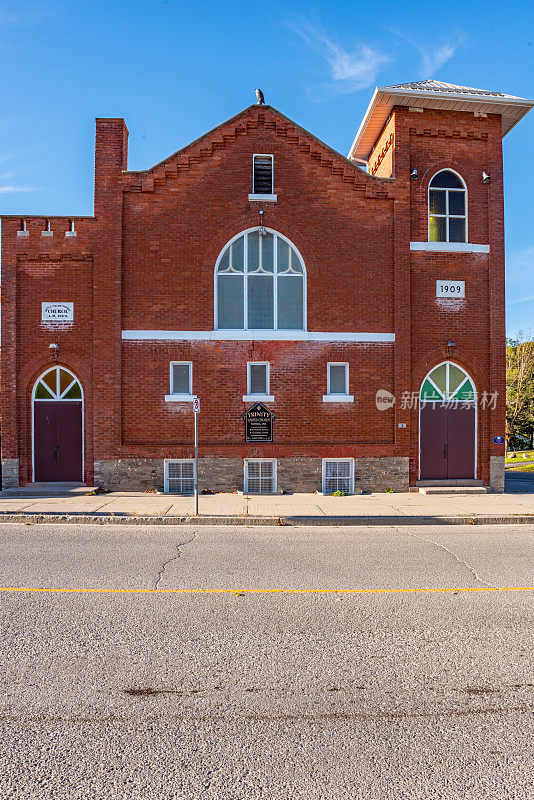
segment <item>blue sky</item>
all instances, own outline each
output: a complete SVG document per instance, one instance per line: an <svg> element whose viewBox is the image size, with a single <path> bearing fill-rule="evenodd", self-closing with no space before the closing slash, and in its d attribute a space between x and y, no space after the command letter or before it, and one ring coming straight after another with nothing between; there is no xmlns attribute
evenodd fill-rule
<svg viewBox="0 0 534 800"><path fill-rule="evenodd" d="M534 99L534 3L451 0L446 4L406 2L256 2L159 0L10 2L0 1L0 95L0 212L7 214L92 214L94 116L124 116L130 132L129 167L143 170L255 101L254 87L261 86L267 101L345 155L376 86L433 77L454 83L502 91ZM534 328L534 226L532 222L534 110L504 139L506 219L508 334Z"/></svg>

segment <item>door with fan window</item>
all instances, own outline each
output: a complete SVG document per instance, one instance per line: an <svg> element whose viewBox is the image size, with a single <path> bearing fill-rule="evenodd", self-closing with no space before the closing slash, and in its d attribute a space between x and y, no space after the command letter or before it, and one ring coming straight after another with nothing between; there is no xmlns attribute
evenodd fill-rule
<svg viewBox="0 0 534 800"><path fill-rule="evenodd" d="M472 479L476 477L476 393L472 379L462 368L451 362L444 362L430 371L423 381L420 393L420 480L449 480Z"/></svg>
<svg viewBox="0 0 534 800"><path fill-rule="evenodd" d="M83 397L81 385L75 376L68 370L62 367L56 366L46 371L37 381L34 387L32 400L33 408L33 451L34 481L39 482L81 482L83 478Z"/></svg>

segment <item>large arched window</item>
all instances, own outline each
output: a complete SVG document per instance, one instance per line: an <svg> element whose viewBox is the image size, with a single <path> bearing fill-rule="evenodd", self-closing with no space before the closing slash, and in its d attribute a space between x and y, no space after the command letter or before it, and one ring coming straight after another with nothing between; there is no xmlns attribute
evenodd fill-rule
<svg viewBox="0 0 534 800"><path fill-rule="evenodd" d="M216 309L215 328L225 330L305 330L305 270L303 262L295 247L283 236L269 229L256 228L242 233L232 239L219 256L216 266Z"/></svg>
<svg viewBox="0 0 534 800"><path fill-rule="evenodd" d="M433 177L429 185L428 208L429 232L429 242L467 242L467 216L466 212L467 202L467 194L465 184L458 174L450 170L442 170Z"/></svg>

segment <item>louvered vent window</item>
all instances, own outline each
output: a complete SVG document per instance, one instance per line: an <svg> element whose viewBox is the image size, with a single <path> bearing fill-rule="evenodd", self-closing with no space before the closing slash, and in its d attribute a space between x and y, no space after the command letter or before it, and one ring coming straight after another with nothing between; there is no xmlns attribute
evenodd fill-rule
<svg viewBox="0 0 534 800"><path fill-rule="evenodd" d="M347 493L352 493L353 473L353 462L349 459L345 460L325 460L323 463L323 492L326 494L331 494L337 491L341 491Z"/></svg>
<svg viewBox="0 0 534 800"><path fill-rule="evenodd" d="M245 491L253 493L274 493L276 490L276 472L274 460L248 460L245 465Z"/></svg>
<svg viewBox="0 0 534 800"><path fill-rule="evenodd" d="M194 489L194 461L167 460L165 463L165 484L164 488L166 492L185 494L193 493Z"/></svg>
<svg viewBox="0 0 534 800"><path fill-rule="evenodd" d="M273 155L254 155L253 160L253 194L273 194Z"/></svg>

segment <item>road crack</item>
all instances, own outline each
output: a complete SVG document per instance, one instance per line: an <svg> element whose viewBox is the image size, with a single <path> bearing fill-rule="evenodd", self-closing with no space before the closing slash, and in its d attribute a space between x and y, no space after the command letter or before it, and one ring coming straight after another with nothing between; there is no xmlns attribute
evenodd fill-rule
<svg viewBox="0 0 534 800"><path fill-rule="evenodd" d="M432 545L445 551L464 567L466 567L478 583L488 588L495 589L500 588L486 582L480 577L475 568L462 559L453 551L444 545L413 533L410 533L403 529L396 527L395 530L407 536L409 536Z"/></svg>
<svg viewBox="0 0 534 800"><path fill-rule="evenodd" d="M185 541L179 543L174 546L177 552L175 555L165 561L164 561L162 565L158 571L154 585L154 591L157 591L166 569L169 564L177 560L181 555L181 548L186 545L192 543L195 539L198 532L195 531L191 537Z"/></svg>

